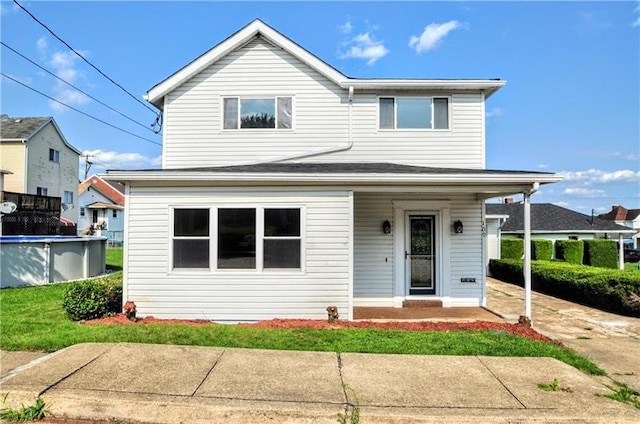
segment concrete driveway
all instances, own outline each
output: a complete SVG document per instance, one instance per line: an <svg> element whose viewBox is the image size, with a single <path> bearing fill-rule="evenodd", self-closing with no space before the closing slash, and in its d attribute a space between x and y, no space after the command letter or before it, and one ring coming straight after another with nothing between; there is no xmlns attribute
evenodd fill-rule
<svg viewBox="0 0 640 424"><path fill-rule="evenodd" d="M533 327L541 333L560 342L591 359L607 372L612 379L622 382L640 390L640 319L613 314L539 293L532 292L532 315ZM510 320L517 320L524 310L524 290L520 287L489 278L487 286L487 308Z"/></svg>

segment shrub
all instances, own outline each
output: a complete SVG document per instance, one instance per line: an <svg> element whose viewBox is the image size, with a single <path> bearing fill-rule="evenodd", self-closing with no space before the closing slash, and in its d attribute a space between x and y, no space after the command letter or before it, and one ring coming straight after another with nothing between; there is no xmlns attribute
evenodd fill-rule
<svg viewBox="0 0 640 424"><path fill-rule="evenodd" d="M595 267L611 268L616 269L618 268L618 251L617 242L613 240L597 239L592 239L590 240L584 240L584 264Z"/></svg>
<svg viewBox="0 0 640 424"><path fill-rule="evenodd" d="M501 259L521 259L524 253L524 245L522 239L514 238L501 238Z"/></svg>
<svg viewBox="0 0 640 424"><path fill-rule="evenodd" d="M572 264L583 265L584 248L584 244L582 240L557 240L555 243L555 253L556 259Z"/></svg>
<svg viewBox="0 0 640 424"><path fill-rule="evenodd" d="M543 239L532 239L531 242L532 260L540 260L551 261L553 252L553 243L551 240Z"/></svg>
<svg viewBox="0 0 640 424"><path fill-rule="evenodd" d="M604 310L631 316L640 317L640 273L609 269L589 267L558 262L536 261L532 263L532 288L564 299L575 301ZM501 280L523 286L522 262L515 260L490 260L491 275Z"/></svg>
<svg viewBox="0 0 640 424"><path fill-rule="evenodd" d="M62 305L71 319L75 321L91 319L103 317L117 313L121 311L122 301L122 287L108 279L95 279L91 280L86 280L74 283L64 293Z"/></svg>

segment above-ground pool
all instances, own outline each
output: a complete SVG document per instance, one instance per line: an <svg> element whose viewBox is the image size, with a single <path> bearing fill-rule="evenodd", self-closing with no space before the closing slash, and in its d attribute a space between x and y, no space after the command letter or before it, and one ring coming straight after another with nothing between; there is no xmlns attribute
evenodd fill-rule
<svg viewBox="0 0 640 424"><path fill-rule="evenodd" d="M0 287L9 287L25 285L38 285L92 277L105 272L106 237L45 236L0 236Z"/></svg>

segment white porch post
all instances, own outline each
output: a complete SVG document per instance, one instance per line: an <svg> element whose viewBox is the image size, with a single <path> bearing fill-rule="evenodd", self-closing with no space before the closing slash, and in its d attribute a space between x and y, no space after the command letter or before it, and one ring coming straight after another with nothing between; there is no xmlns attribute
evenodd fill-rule
<svg viewBox="0 0 640 424"><path fill-rule="evenodd" d="M524 264L523 269L524 277L525 299L525 306L524 317L531 321L531 240L530 204L530 192L525 192L524 194Z"/></svg>
<svg viewBox="0 0 640 424"><path fill-rule="evenodd" d="M624 253L623 234L619 232L619 258L618 256L619 262L619 269L622 270L624 269Z"/></svg>

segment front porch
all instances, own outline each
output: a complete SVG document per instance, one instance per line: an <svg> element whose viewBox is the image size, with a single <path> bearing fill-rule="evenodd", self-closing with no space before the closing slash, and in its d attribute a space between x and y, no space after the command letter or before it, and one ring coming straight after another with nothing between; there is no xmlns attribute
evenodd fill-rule
<svg viewBox="0 0 640 424"><path fill-rule="evenodd" d="M386 307L353 307L353 320L427 320L450 321L484 321L505 322L505 320L498 315L482 307L451 307L447 308L437 307L406 307L402 308Z"/></svg>

